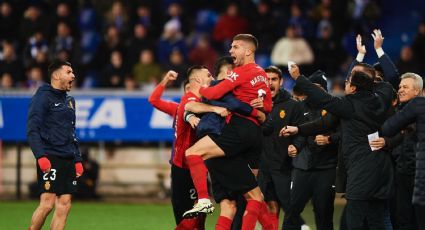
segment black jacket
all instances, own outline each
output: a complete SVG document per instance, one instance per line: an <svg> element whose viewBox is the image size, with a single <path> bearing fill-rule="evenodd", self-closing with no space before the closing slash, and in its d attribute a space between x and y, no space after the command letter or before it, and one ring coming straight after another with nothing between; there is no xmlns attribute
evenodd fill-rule
<svg viewBox="0 0 425 230"><path fill-rule="evenodd" d="M378 62L382 69L384 80L390 82L393 86L397 88L399 84L400 80L399 77L399 73L396 66L395 65L387 54L383 54L378 60ZM349 68L348 75L347 73L346 79L348 79L354 66L358 64L359 62L355 59L354 59Z"/></svg>
<svg viewBox="0 0 425 230"><path fill-rule="evenodd" d="M81 162L81 155L79 151L77 139L75 135L75 122L76 118L75 113L75 101L73 97L69 96L66 92L55 89L50 84L46 84L38 88L30 103L27 124L27 136L29 144L34 154L37 159L47 155L54 155L65 158L73 159L77 162Z"/></svg>
<svg viewBox="0 0 425 230"><path fill-rule="evenodd" d="M299 103L292 99L290 94L282 88L274 99L273 97L273 108L266 122L262 125L263 133L263 148L260 163L260 168L265 169L292 170L291 159L288 155L287 149L292 140L292 138L279 137L279 132L284 126L291 125L298 125L302 116L302 110Z"/></svg>
<svg viewBox="0 0 425 230"><path fill-rule="evenodd" d="M298 135L303 136L317 135L319 134L328 132L336 129L336 132L331 133L330 138L330 142L338 145L338 149L337 166L335 186L336 186L335 191L338 193L346 193L346 185L347 177L345 165L343 159L342 147L341 142L341 134L340 119L332 114L328 112L326 116L322 116L316 120L305 123L298 126Z"/></svg>
<svg viewBox="0 0 425 230"><path fill-rule="evenodd" d="M294 140L294 145L297 149L299 154L293 159L293 166L298 169L309 170L335 168L337 163L337 154L338 142L332 142L327 145L318 145L315 141L316 134L311 135L307 135L306 137L297 137L295 141ZM322 117L328 116L327 110L322 110L310 104L307 100L300 103L303 105L303 123L313 121ZM319 134L328 135L330 136L336 133L334 129L326 132L316 133Z"/></svg>
<svg viewBox="0 0 425 230"><path fill-rule="evenodd" d="M341 119L341 140L344 162L347 169L347 184L346 195L347 199L357 200L386 199L390 196L393 180L393 174L390 155L380 150L376 151L372 151L368 140L368 135L378 131L385 119L386 112L390 106L392 97L392 88L389 83L383 82L377 84L374 92L364 91L360 91L354 94L345 96L341 98L331 96L313 84L304 76L300 76L296 82L299 87L308 97L311 103L320 106Z"/></svg>
<svg viewBox="0 0 425 230"><path fill-rule="evenodd" d="M399 139L399 142L393 147L392 152L395 162L395 169L400 173L406 175L415 176L415 163L416 165L415 147L417 142L416 125L414 124L410 124L401 132L392 139ZM401 110L406 104L404 104L400 106ZM387 141L387 137L386 140Z"/></svg>
<svg viewBox="0 0 425 230"><path fill-rule="evenodd" d="M388 136L392 136L398 133L402 129L406 127L410 124L416 122L416 126L417 134L418 141L416 147L416 162L415 185L413 195L413 203L424 206L425 204L425 97L418 97L411 100L401 111L397 113L386 121L382 127L382 133Z"/></svg>

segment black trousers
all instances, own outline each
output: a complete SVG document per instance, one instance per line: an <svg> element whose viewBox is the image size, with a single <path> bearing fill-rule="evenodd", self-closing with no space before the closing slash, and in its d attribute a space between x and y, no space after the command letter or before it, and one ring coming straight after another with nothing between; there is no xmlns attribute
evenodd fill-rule
<svg viewBox="0 0 425 230"><path fill-rule="evenodd" d="M297 169L293 169L293 183L291 193L290 204L288 210L285 214L283 226L285 230L289 230L293 229L299 230L303 222L300 216L305 206L311 197L315 218L316 226L318 230L333 230L333 214L334 210L335 188L334 183L335 185L336 169L331 167L331 169L308 171Z"/></svg>
<svg viewBox="0 0 425 230"><path fill-rule="evenodd" d="M425 206L415 205L415 209L417 221L418 227L419 230L425 230Z"/></svg>
<svg viewBox="0 0 425 230"><path fill-rule="evenodd" d="M348 198L346 208L346 217L347 225L349 230L364 230L365 223L369 230L385 230L384 216L386 211L387 200L349 200Z"/></svg>
<svg viewBox="0 0 425 230"><path fill-rule="evenodd" d="M413 190L414 186L414 175L407 175L397 172L395 173L396 187L396 212L397 228L395 229L402 230L416 230L417 228L415 213L414 207L412 203ZM422 217L425 218L425 216Z"/></svg>
<svg viewBox="0 0 425 230"><path fill-rule="evenodd" d="M267 202L272 201L276 201L283 210L287 211L290 201L290 188L292 179L290 170L283 170L266 168L262 168L260 164L260 170L258 174L258 184L264 196L264 200Z"/></svg>

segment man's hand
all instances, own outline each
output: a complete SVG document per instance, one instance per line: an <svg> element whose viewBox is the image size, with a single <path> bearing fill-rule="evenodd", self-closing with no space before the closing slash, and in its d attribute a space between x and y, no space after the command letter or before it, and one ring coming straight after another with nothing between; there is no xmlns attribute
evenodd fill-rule
<svg viewBox="0 0 425 230"><path fill-rule="evenodd" d="M250 105L254 108L259 109L263 108L264 104L263 103L263 98L261 97L254 99L250 102Z"/></svg>
<svg viewBox="0 0 425 230"><path fill-rule="evenodd" d="M192 117L191 115L188 119L188 121L192 128L195 129L198 125L200 120L201 119L196 116L194 114Z"/></svg>
<svg viewBox="0 0 425 230"><path fill-rule="evenodd" d="M294 80L298 80L297 79L300 75L299 67L295 64L292 64L289 69L290 69L289 72L291 76Z"/></svg>
<svg viewBox="0 0 425 230"><path fill-rule="evenodd" d="M231 113L225 108L217 106L214 106L213 110L214 112L215 113L221 116L221 117L225 117L229 115Z"/></svg>
<svg viewBox="0 0 425 230"><path fill-rule="evenodd" d="M286 126L282 128L279 133L279 136L282 136L287 137L292 135L296 135L298 132L298 127L294 126Z"/></svg>
<svg viewBox="0 0 425 230"><path fill-rule="evenodd" d="M384 37L382 35L381 31L379 29L375 29L372 34L371 34L374 40L374 47L376 51L377 49L382 48L383 42L384 41Z"/></svg>
<svg viewBox="0 0 425 230"><path fill-rule="evenodd" d="M257 117L256 115L257 120L261 123L264 123L266 121L266 117L265 113L261 112L263 111L258 110L257 113Z"/></svg>
<svg viewBox="0 0 425 230"><path fill-rule="evenodd" d="M45 173L50 172L51 166L51 164L48 158L46 157L42 157L37 160L37 161L40 168L43 173Z"/></svg>
<svg viewBox="0 0 425 230"><path fill-rule="evenodd" d="M165 86L171 81L175 81L177 79L178 73L172 70L171 70L167 72L164 77L160 84L163 84L161 85Z"/></svg>
<svg viewBox="0 0 425 230"><path fill-rule="evenodd" d="M289 145L288 148L288 155L291 157L296 157L297 153L297 150L295 146L293 145Z"/></svg>
<svg viewBox="0 0 425 230"><path fill-rule="evenodd" d="M315 141L317 144L318 145L326 145L330 143L329 138L329 136L319 135L317 135L315 139Z"/></svg>
<svg viewBox="0 0 425 230"><path fill-rule="evenodd" d="M83 166L81 162L77 162L76 164L75 162L76 176L77 178L81 176L82 176L84 171Z"/></svg>
<svg viewBox="0 0 425 230"><path fill-rule="evenodd" d="M372 148L376 148L376 150L383 148L385 145L385 139L383 137L379 137L379 138L370 142L369 143Z"/></svg>
<svg viewBox="0 0 425 230"><path fill-rule="evenodd" d="M356 38L356 44L358 52L359 53L363 54L364 55L366 54L366 50L365 45L362 45L362 39L360 34L358 34Z"/></svg>

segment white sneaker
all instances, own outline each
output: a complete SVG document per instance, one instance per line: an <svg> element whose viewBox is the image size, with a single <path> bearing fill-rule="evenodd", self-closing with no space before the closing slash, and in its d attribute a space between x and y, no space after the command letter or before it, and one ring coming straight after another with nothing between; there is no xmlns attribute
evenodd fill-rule
<svg viewBox="0 0 425 230"><path fill-rule="evenodd" d="M207 213L205 214L213 213L214 209L214 207L210 200L208 199L199 199L198 201L191 210L186 211L183 215L183 218L192 218L197 216L201 213Z"/></svg>
<svg viewBox="0 0 425 230"><path fill-rule="evenodd" d="M311 228L307 225L305 224L301 226L301 230L310 230Z"/></svg>

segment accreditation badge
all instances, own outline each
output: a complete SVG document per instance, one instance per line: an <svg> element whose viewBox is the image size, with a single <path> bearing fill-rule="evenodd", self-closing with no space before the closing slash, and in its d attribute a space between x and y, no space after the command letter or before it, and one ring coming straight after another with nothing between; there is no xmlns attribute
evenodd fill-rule
<svg viewBox="0 0 425 230"><path fill-rule="evenodd" d="M68 107L74 110L76 110L74 108L74 104L73 106L72 101L69 101L69 103Z"/></svg>

